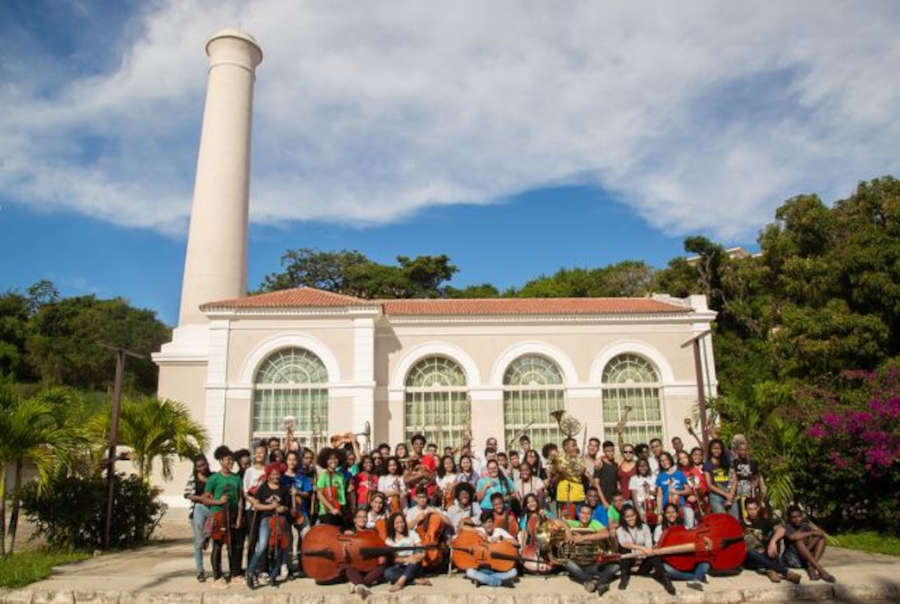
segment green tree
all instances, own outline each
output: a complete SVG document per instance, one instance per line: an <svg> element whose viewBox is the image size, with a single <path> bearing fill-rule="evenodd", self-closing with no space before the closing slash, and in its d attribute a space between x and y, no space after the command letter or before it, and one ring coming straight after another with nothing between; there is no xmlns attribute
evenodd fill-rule
<svg viewBox="0 0 900 604"><path fill-rule="evenodd" d="M551 276L542 276L527 282L520 288L509 292L518 297L625 297L646 295L650 291L654 275L653 269L644 262L628 260L604 267L589 269L582 268L560 269Z"/></svg>
<svg viewBox="0 0 900 604"><path fill-rule="evenodd" d="M114 372L114 353L98 344L120 346L148 355L170 339L170 329L157 319L154 311L134 308L121 298L102 300L90 295L66 298L43 304L30 319L30 332L26 344L28 359L43 383L69 385L88 390L103 390L110 387ZM128 362L126 370L131 386L142 392L152 392L156 389L157 367L148 359L144 361L136 360Z"/></svg>
<svg viewBox="0 0 900 604"><path fill-rule="evenodd" d="M191 458L204 450L209 439L203 426L193 420L186 406L172 400L160 400L153 396L141 396L136 398L125 398L121 405L118 438L120 445L130 447L133 463L141 480L150 481L155 461L160 460L162 477L171 479L174 458ZM92 431L101 442L109 430L109 414L103 413L95 418Z"/></svg>
<svg viewBox="0 0 900 604"><path fill-rule="evenodd" d="M87 443L86 435L78 427L61 423L54 408L53 396L42 394L24 399L11 384L0 387L0 522L0 553L6 553L6 487L8 470L12 468L14 472L12 499L13 505L9 525L9 554L14 550L23 482L23 472L26 462L33 464L38 474L37 480L39 488L47 482L54 471Z"/></svg>
<svg viewBox="0 0 900 604"><path fill-rule="evenodd" d="M307 247L288 251L281 258L282 272L269 274L264 279L259 291L271 291L306 286L369 299L386 298L441 297L444 292L444 284L458 271L446 255L409 257L397 256L397 265L391 265L376 263L357 251L343 250L335 252L322 252Z"/></svg>

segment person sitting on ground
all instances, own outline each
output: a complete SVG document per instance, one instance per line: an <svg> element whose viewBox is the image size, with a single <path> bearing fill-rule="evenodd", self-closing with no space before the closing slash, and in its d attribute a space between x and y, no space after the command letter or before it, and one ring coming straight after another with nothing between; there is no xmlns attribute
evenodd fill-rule
<svg viewBox="0 0 900 604"><path fill-rule="evenodd" d="M519 529L518 524L518 519L516 515L506 503L504 497L499 493L494 493L490 499L495 525L498 528L502 528L516 538Z"/></svg>
<svg viewBox="0 0 900 604"><path fill-rule="evenodd" d="M670 577L666 574L661 557L653 555L653 543L652 536L649 526L642 522L639 516L634 508L625 508L622 518L623 524L616 529L617 541L622 549L633 552L637 552L647 557L636 561L632 559L623 559L620 563L621 574L618 589L622 590L626 589L629 583L631 574L648 574L652 573L670 595L675 595L676 591Z"/></svg>
<svg viewBox="0 0 900 604"><path fill-rule="evenodd" d="M394 564L385 570L384 577L393 584L390 589L391 593L398 591L411 582L420 585L432 585L428 579L418 577L422 569L421 565L424 555L421 551L409 549L407 550L399 550L394 553ZM385 544L390 547L412 547L421 545L421 541L417 532L409 530L403 512L398 512L391 516L388 523L388 534Z"/></svg>
<svg viewBox="0 0 900 604"><path fill-rule="evenodd" d="M489 569L471 568L466 571L466 576L476 587L482 585L496 587L501 586L510 588L514 587L514 580L517 575L517 571L514 567L508 571L499 572ZM494 521L494 515L491 510L487 510L482 513L480 527L469 527L465 530L471 530L479 532L482 536L490 542L506 541L518 545L515 538L502 528L495 526Z"/></svg>
<svg viewBox="0 0 900 604"><path fill-rule="evenodd" d="M688 586L694 589L702 590L701 583L707 583L706 577L711 565L707 562L699 562L692 572L687 572L676 569L664 561L663 567L667 575L674 580L683 580L688 582ZM655 528L653 537L654 547L657 547L666 529L675 526L682 526L683 522L680 513L679 507L673 503L668 503L664 508L662 521Z"/></svg>
<svg viewBox="0 0 900 604"><path fill-rule="evenodd" d="M382 579L386 566L386 560L385 556L379 556L377 565L371 570L364 575L358 570L351 565L347 565L345 573L350 585L351 592L365 598L371 593L370 588L375 585ZM364 508L360 508L355 511L353 518L353 529L344 532L347 534L353 534L357 532L369 529L368 524L368 513Z"/></svg>
<svg viewBox="0 0 900 604"><path fill-rule="evenodd" d="M744 537L746 545L746 555L744 566L749 569L754 569L765 572L768 577L773 583L777 583L784 579L796 584L800 582L800 575L788 570L779 558L779 543L785 535L785 528L764 515L760 506L754 498L750 498L745 501L747 517L744 523Z"/></svg>
<svg viewBox="0 0 900 604"><path fill-rule="evenodd" d="M578 518L564 521L556 519L552 522L565 529L566 541L573 544L596 542L609 538L611 532L598 521L593 518L593 510L589 505L585 504L578 509ZM568 560L565 565L565 569L572 580L583 585L587 592L601 595L609 590L609 584L614 578L618 569L618 564L614 563L606 564L593 563L585 566L581 566L572 560Z"/></svg>
<svg viewBox="0 0 900 604"><path fill-rule="evenodd" d="M821 579L833 584L837 580L821 566L820 560L825 550L826 542L826 536L825 532L808 520L800 507L793 505L788 508L788 523L785 528L785 550L782 558L785 566L792 568L806 568L810 580Z"/></svg>

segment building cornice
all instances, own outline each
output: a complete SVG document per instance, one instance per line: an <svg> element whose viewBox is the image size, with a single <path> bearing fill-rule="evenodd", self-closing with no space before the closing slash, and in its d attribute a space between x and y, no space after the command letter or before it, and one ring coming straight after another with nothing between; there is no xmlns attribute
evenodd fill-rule
<svg viewBox="0 0 900 604"><path fill-rule="evenodd" d="M534 315L497 315L385 315L391 325L467 324L552 324L556 323L611 324L641 323L648 324L676 324L709 323L715 319L716 313L712 311L698 313L667 313L619 314L594 315L582 314Z"/></svg>
<svg viewBox="0 0 900 604"><path fill-rule="evenodd" d="M362 306L349 306L345 307L330 307L278 308L266 307L262 308L256 307L224 309L210 309L205 311L206 316L212 319L237 319L249 317L256 318L269 318L278 319L287 317L294 318L375 318L381 314L380 307Z"/></svg>

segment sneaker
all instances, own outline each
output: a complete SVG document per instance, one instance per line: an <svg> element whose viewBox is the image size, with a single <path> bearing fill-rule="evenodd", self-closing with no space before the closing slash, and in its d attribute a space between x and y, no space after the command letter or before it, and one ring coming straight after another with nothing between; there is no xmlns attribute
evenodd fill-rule
<svg viewBox="0 0 900 604"><path fill-rule="evenodd" d="M786 580L795 584L799 584L801 580L801 575L795 572L789 571L784 577Z"/></svg>
<svg viewBox="0 0 900 604"><path fill-rule="evenodd" d="M254 590L258 588L259 584L257 579L254 575L247 574L246 578L246 582L247 586L250 590Z"/></svg>
<svg viewBox="0 0 900 604"><path fill-rule="evenodd" d="M699 580L695 580L693 581L689 581L685 584L691 589L693 589L697 591L703 591L703 585Z"/></svg>
<svg viewBox="0 0 900 604"><path fill-rule="evenodd" d="M288 578L289 574L289 570L286 564L282 564L278 578L279 581L284 581Z"/></svg>
<svg viewBox="0 0 900 604"><path fill-rule="evenodd" d="M770 569L766 571L766 575L772 583L779 583L781 580L781 575L774 570Z"/></svg>
<svg viewBox="0 0 900 604"><path fill-rule="evenodd" d="M201 571L201 572L197 574L197 578L196 576L198 582L202 583L206 581L206 577L205 573Z"/></svg>
<svg viewBox="0 0 900 604"><path fill-rule="evenodd" d="M500 585L503 587L510 588L514 588L515 586L515 581L511 578L507 579L505 579L501 581Z"/></svg>
<svg viewBox="0 0 900 604"><path fill-rule="evenodd" d="M808 576L811 581L815 581L820 579L821 577L817 570L813 568L808 568L810 569L807 569Z"/></svg>
<svg viewBox="0 0 900 604"><path fill-rule="evenodd" d="M822 572L820 575L822 580L823 580L829 583L834 583L836 582L836 578L832 575L826 571L827 572Z"/></svg>
<svg viewBox="0 0 900 604"><path fill-rule="evenodd" d="M603 595L610 589L610 585L607 583L602 583L604 584L599 584L597 585L595 593L596 593L598 597Z"/></svg>
<svg viewBox="0 0 900 604"><path fill-rule="evenodd" d="M257 577L258 583L262 585L266 585L271 582L271 580L270 576L266 573L260 573Z"/></svg>
<svg viewBox="0 0 900 604"><path fill-rule="evenodd" d="M663 577L663 585L667 593L671 595L675 595L676 591L674 585L669 577L667 575Z"/></svg>
<svg viewBox="0 0 900 604"><path fill-rule="evenodd" d="M630 580L630 574L626 575L621 575L618 586L619 591L620 590L625 590L627 587Z"/></svg>
<svg viewBox="0 0 900 604"><path fill-rule="evenodd" d="M368 597L371 594L371 590L364 585L360 584L356 585L354 590L357 595L364 599Z"/></svg>
<svg viewBox="0 0 900 604"><path fill-rule="evenodd" d="M589 593L594 593L597 589L597 581L590 579L584 582L583 585L584 589Z"/></svg>

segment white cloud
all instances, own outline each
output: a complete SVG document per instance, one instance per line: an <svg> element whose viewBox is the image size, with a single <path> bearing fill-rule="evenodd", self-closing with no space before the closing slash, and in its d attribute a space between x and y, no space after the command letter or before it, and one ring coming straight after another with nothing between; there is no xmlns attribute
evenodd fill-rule
<svg viewBox="0 0 900 604"><path fill-rule="evenodd" d="M892 3L765 3L631 3L411 2L330 2L173 2L135 16L137 33L115 71L70 79L53 97L39 96L41 72L0 89L0 105L12 108L0 116L0 195L34 207L71 209L115 223L182 233L188 214L205 78L204 39L219 27L240 25L259 39L266 55L257 77L251 213L256 222L310 219L377 224L394 220L431 204L485 203L548 184L589 183L607 188L658 228L680 234L702 230L727 238L751 236L785 197L802 192L820 192L826 200L847 194L858 181L900 169L900 127L893 115L900 102L898 12Z"/></svg>

